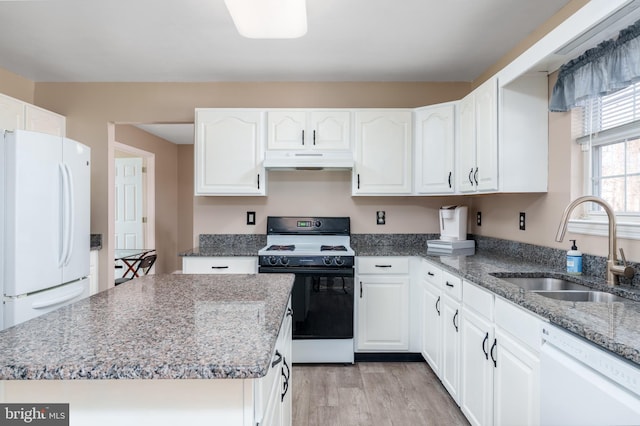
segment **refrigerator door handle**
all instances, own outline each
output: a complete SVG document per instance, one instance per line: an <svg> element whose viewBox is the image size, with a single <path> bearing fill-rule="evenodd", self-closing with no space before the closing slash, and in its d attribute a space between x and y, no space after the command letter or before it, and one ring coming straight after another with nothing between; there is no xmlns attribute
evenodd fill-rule
<svg viewBox="0 0 640 426"><path fill-rule="evenodd" d="M62 267L68 265L71 254L72 247L73 221L73 196L71 178L69 167L65 164L60 164L59 166L62 178L61 185L61 199L62 213L61 211L62 221L61 238L62 242L61 255L59 259L59 266Z"/></svg>
<svg viewBox="0 0 640 426"><path fill-rule="evenodd" d="M67 255L65 259L65 266L68 265L73 254L75 221L75 202L74 198L75 190L73 176L71 168L65 163L65 167L67 175L67 213L69 226L67 230Z"/></svg>
<svg viewBox="0 0 640 426"><path fill-rule="evenodd" d="M72 300L83 293L83 288L79 288L68 294L52 299L40 302L33 303L32 306L33 309L43 309Z"/></svg>
<svg viewBox="0 0 640 426"><path fill-rule="evenodd" d="M60 234L60 249L58 261L58 267L63 267L66 259L67 251L67 230L69 225L67 215L67 190L66 192L67 184L67 176L64 164L60 163L59 165L60 179L60 205L61 225L59 236Z"/></svg>

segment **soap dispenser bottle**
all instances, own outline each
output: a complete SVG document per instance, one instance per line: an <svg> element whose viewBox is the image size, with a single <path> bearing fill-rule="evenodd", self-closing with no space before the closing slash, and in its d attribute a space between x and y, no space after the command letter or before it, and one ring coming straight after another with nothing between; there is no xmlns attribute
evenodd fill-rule
<svg viewBox="0 0 640 426"><path fill-rule="evenodd" d="M576 245L576 240L570 240L572 243L571 249L567 253L567 273L574 274L578 275L582 274L582 252L579 251Z"/></svg>

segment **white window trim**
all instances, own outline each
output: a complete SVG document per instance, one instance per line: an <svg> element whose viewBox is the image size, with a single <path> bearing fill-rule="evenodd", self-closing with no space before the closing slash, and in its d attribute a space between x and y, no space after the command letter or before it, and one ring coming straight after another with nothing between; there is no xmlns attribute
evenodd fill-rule
<svg viewBox="0 0 640 426"><path fill-rule="evenodd" d="M598 236L608 236L608 220L603 221L586 219L570 219L568 225L568 231L573 233ZM640 240L640 223L636 223L627 221L620 221L618 216L616 217L617 225L617 237L620 238L636 240Z"/></svg>

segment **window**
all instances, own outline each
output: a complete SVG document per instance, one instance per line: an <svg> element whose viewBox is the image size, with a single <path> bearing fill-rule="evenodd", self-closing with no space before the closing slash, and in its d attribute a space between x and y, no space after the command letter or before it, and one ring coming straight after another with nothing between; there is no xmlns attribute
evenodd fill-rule
<svg viewBox="0 0 640 426"><path fill-rule="evenodd" d="M585 153L585 188L593 195L599 196L610 203L617 215L619 224L637 223L640 227L640 83L637 83L615 93L586 101L578 114L574 115L578 120L581 136L577 138L577 142L582 145ZM594 210L585 211L585 221L607 221L604 212L600 206L591 203L586 206ZM632 234L626 236L635 238Z"/></svg>

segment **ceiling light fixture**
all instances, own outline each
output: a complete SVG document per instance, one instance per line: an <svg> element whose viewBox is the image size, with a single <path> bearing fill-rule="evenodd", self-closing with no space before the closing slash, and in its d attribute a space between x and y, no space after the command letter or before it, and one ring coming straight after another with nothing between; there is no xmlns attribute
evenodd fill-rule
<svg viewBox="0 0 640 426"><path fill-rule="evenodd" d="M238 31L243 36L249 38L275 39L294 38L301 37L307 33L306 0L224 0Z"/></svg>

